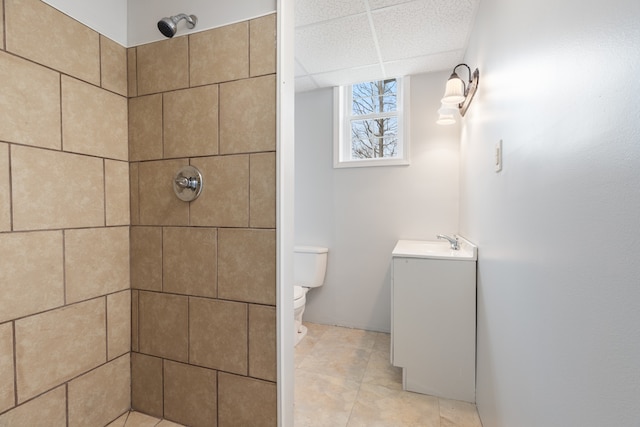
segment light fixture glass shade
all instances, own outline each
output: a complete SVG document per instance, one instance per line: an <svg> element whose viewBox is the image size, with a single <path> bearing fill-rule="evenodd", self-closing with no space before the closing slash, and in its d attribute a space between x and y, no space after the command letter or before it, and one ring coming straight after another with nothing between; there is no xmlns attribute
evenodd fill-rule
<svg viewBox="0 0 640 427"><path fill-rule="evenodd" d="M439 125L450 125L455 124L455 120L453 115L443 114L441 114L436 122Z"/></svg>
<svg viewBox="0 0 640 427"><path fill-rule="evenodd" d="M440 108L436 111L440 116L445 115L449 115L454 116L457 111L458 113L458 106L453 104L442 104Z"/></svg>
<svg viewBox="0 0 640 427"><path fill-rule="evenodd" d="M451 104L458 104L462 103L465 99L465 86L463 81L458 77L456 73L453 73L449 79L446 84L445 94L441 100L442 103Z"/></svg>

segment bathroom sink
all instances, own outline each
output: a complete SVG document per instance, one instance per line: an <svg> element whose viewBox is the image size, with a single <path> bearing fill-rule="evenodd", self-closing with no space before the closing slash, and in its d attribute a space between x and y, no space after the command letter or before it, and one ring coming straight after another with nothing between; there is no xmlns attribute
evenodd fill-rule
<svg viewBox="0 0 640 427"><path fill-rule="evenodd" d="M452 250L449 242L440 240L434 241L408 240L399 240L396 245L391 256L400 257L439 259L464 260L477 261L477 247L464 238L457 236L459 240L460 250Z"/></svg>

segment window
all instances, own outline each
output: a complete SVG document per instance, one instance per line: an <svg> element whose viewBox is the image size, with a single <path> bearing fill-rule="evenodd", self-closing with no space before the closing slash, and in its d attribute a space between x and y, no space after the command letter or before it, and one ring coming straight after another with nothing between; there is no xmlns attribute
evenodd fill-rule
<svg viewBox="0 0 640 427"><path fill-rule="evenodd" d="M403 165L409 164L408 109L409 77L364 82L335 88L334 95L335 125L334 140L334 167L349 167Z"/></svg>

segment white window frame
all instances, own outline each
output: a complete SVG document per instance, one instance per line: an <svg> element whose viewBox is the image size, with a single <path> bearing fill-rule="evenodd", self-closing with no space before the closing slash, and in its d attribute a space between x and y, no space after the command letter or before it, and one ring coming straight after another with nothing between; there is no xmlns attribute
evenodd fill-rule
<svg viewBox="0 0 640 427"><path fill-rule="evenodd" d="M410 165L410 143L409 120L410 80L409 75L401 78L396 78L398 83L397 102L398 109L395 115L398 119L398 156L393 158L351 159L351 118L361 119L367 116L352 116L352 85L339 86L334 88L334 137L333 164L334 168L389 166Z"/></svg>

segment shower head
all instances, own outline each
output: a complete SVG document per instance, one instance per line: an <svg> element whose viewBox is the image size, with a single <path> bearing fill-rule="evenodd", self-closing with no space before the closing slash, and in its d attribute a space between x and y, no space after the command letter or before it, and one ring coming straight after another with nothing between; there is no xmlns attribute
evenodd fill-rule
<svg viewBox="0 0 640 427"><path fill-rule="evenodd" d="M179 14L174 16L162 18L157 24L158 28L163 35L169 38L173 37L177 30L177 25L180 20L185 19L187 22L187 28L191 29L194 28L197 23L197 17L194 15Z"/></svg>

